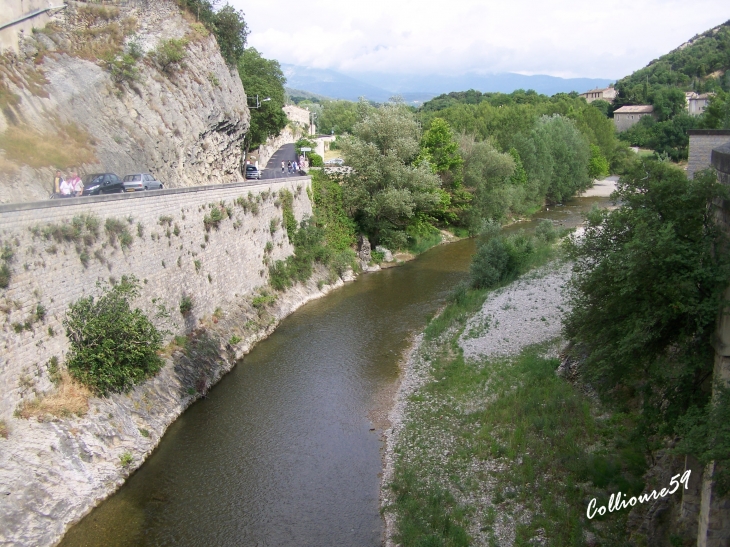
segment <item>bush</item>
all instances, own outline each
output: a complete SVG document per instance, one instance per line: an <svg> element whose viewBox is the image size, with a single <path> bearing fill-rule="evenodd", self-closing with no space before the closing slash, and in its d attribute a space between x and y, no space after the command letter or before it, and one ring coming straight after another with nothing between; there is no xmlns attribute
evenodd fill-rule
<svg viewBox="0 0 730 547"><path fill-rule="evenodd" d="M193 307L194 307L194 303L191 297L185 294L181 299L179 306L180 314L185 315L191 312Z"/></svg>
<svg viewBox="0 0 730 547"><path fill-rule="evenodd" d="M538 228L541 232L536 236L528 235L522 231L508 236L497 235L479 243L470 268L470 282L473 288L488 289L513 280L534 266L545 261L552 253L552 242L561 235L559 231L542 223Z"/></svg>
<svg viewBox="0 0 730 547"><path fill-rule="evenodd" d="M149 54L153 61L165 72L171 72L175 66L182 67L182 63L186 56L186 52L187 40L183 39L173 39L161 40L156 48Z"/></svg>
<svg viewBox="0 0 730 547"><path fill-rule="evenodd" d="M324 167L324 161L322 157L318 154L314 152L310 152L307 154L309 162L310 167Z"/></svg>
<svg viewBox="0 0 730 547"><path fill-rule="evenodd" d="M97 300L92 296L80 299L70 306L64 324L70 345L68 368L70 375L102 396L112 392L123 392L157 372L162 367L162 361L158 355L164 333L158 330L140 309L132 309L130 304L133 299L139 296L139 286L137 278L124 276L119 284L103 288L102 294Z"/></svg>

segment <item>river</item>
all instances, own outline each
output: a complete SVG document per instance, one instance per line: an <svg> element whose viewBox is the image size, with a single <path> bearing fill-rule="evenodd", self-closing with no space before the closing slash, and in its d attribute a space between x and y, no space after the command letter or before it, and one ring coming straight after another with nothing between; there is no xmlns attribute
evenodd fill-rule
<svg viewBox="0 0 730 547"><path fill-rule="evenodd" d="M432 249L405 265L365 275L322 299L309 303L284 320L268 339L258 344L204 399L190 407L168 430L157 449L123 487L67 532L62 547L96 546L156 546L377 547L382 541L382 524L378 502L381 467L381 427L396 384L401 357L411 341L443 303L450 290L466 276L475 241L465 240ZM515 224L508 230L531 229L542 217L573 227L593 204L608 205L607 198L579 198L566 205L536 214L532 221Z"/></svg>

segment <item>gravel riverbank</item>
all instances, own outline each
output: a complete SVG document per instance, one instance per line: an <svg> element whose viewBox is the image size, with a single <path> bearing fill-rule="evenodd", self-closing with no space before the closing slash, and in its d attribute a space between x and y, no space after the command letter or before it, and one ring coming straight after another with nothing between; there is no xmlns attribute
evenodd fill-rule
<svg viewBox="0 0 730 547"><path fill-rule="evenodd" d="M570 277L570 265L553 263L530 273L490 295L480 310L469 319L458 341L468 362L476 362L485 356L498 357L517 355L525 346L556 339L560 334L562 314L566 311L564 288ZM444 415L437 426L430 423L414 434L421 427L417 422L444 403L427 394L425 385L440 381L434 375L434 355L454 333L443 333L439 340L425 341L423 335L416 337L412 349L404 359L401 381L394 404L389 414L390 427L385 432L384 470L381 485L381 507L385 508L392 503L393 491L388 487L394 481L396 462L411 459L409 452L418 451L421 458L432 463L437 472L426 479L446 486L448 473L455 470L446 471L449 457L458 448L449 432L450 428L448 417ZM517 510L510 515L504 514L495 519L490 536L481 529L478 523L485 518L484 512L491 504L493 493L489 479L482 486L476 499L473 494L452 492L460 503L467 503L478 508L469 531L475 545L491 545L490 541L498 539L500 545L511 546L515 539L515 528L524 516ZM483 462L472 461L458 472L463 480L498 472L503 464L495 460ZM393 547L397 544L392 537L396 530L395 514L385 510L385 546ZM481 406L481 400L490 396L486 391L480 391L474 401L465 399L462 411L468 413ZM437 476L443 466L445 477ZM557 353L557 345L549 351ZM417 394L418 400L412 398Z"/></svg>

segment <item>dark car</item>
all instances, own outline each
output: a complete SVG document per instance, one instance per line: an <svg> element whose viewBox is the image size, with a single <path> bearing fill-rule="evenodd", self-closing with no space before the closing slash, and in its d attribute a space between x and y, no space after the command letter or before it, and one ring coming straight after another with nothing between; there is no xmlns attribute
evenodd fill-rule
<svg viewBox="0 0 730 547"><path fill-rule="evenodd" d="M129 192L145 190L163 189L163 184L157 180L150 174L146 173L139 173L137 174L130 174L125 176L123 180L123 184L125 192Z"/></svg>
<svg viewBox="0 0 730 547"><path fill-rule="evenodd" d="M94 195L114 193L120 193L124 192L123 181L114 173L87 174L82 180L84 187L82 195Z"/></svg>
<svg viewBox="0 0 730 547"><path fill-rule="evenodd" d="M245 179L261 179L261 173L259 169L255 165L247 164L245 167Z"/></svg>

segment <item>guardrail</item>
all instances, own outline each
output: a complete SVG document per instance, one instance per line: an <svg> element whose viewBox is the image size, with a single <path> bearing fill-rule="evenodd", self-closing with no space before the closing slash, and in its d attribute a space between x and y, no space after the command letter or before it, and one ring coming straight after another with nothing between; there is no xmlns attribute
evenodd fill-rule
<svg viewBox="0 0 730 547"><path fill-rule="evenodd" d="M271 184L300 179L308 179L309 175L296 175L292 176L232 183L176 188L167 188L160 190L148 190L136 192L87 196L68 198L50 199L42 201L17 203L0 205L0 214L18 211L53 208L82 204L89 204L126 199L142 199L168 195L182 194L240 187L250 189L256 187L265 188Z"/></svg>

